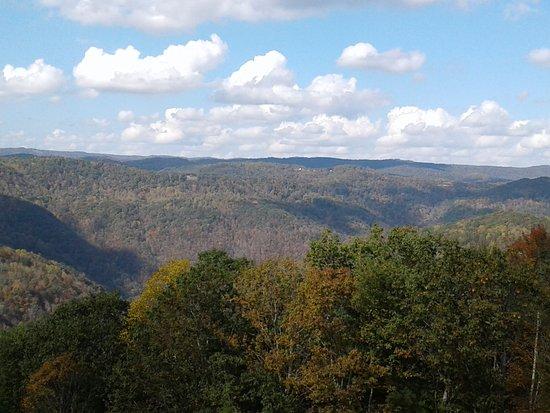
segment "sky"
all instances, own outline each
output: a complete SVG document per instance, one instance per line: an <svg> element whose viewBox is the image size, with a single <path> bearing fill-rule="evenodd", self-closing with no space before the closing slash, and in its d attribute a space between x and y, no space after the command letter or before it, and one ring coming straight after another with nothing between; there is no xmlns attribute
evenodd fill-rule
<svg viewBox="0 0 550 413"><path fill-rule="evenodd" d="M250 157L328 156L359 159L397 158L430 162L515 166L550 165L550 2L540 0L37 0L0 0L0 146L140 155L167 155L191 157Z"/></svg>

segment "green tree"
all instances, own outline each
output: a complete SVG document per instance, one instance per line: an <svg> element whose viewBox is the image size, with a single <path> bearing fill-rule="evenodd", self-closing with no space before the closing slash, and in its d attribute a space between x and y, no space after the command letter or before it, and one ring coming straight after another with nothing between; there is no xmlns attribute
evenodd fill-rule
<svg viewBox="0 0 550 413"><path fill-rule="evenodd" d="M80 394L75 409L79 411L105 411L109 391L108 387L112 368L122 351L120 336L123 328L127 305L117 294L101 294L70 302L60 306L50 315L28 325L0 334L0 406L7 406L7 411L18 411L24 394L38 382L34 379L42 377L40 387L46 393L54 390L49 385L55 386L57 394L71 393L64 386L73 387L74 380L65 380L59 376L45 374L52 370L52 366L60 365L71 366L66 370L76 374L72 367L78 367L78 371L86 373L79 375ZM70 354L70 363L61 356Z"/></svg>
<svg viewBox="0 0 550 413"><path fill-rule="evenodd" d="M197 262L187 271L180 272L165 288L141 318L131 318L125 337L128 344L128 352L115 370L111 408L116 411L138 410L143 411L157 410L164 411L194 411L210 408L234 408L241 390L239 377L244 367L238 349L239 318L234 310L233 285L237 273L250 265L247 260L233 259L222 251L209 251L199 255ZM160 273L168 270L161 268Z"/></svg>
<svg viewBox="0 0 550 413"><path fill-rule="evenodd" d="M376 401L395 411L480 411L505 410L508 400L504 384L507 375L505 356L513 344L516 332L526 327L519 316L523 308L536 294L529 280L516 278L508 269L504 255L498 251L462 248L455 243L408 229L394 229L381 242L376 254L364 256L358 263L355 270L359 286L355 300L360 315L362 348L378 363L389 370L385 384L376 394Z"/></svg>

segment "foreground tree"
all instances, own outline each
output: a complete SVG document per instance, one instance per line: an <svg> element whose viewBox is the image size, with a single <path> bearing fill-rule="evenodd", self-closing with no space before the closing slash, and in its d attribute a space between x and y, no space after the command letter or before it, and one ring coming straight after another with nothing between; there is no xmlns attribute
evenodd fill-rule
<svg viewBox="0 0 550 413"><path fill-rule="evenodd" d="M305 261L275 260L256 265L215 250L203 253L193 265L185 261L173 261L155 273L127 311L127 304L114 294L102 294L59 307L52 315L33 323L0 333L0 412L76 411L147 411L382 412L493 412L544 412L550 404L549 313L550 241L544 229L536 228L505 251L481 248L465 248L454 242L404 227L385 232L374 227L369 237L344 242L329 232L313 243Z"/></svg>
<svg viewBox="0 0 550 413"><path fill-rule="evenodd" d="M127 352L115 371L111 406L114 411L195 411L207 408L230 408L239 403L236 399L241 392L238 381L242 365L237 348L237 333L240 327L233 306L233 283L237 273L248 266L248 261L231 259L225 252L211 251L199 255L197 262L191 267L179 266L169 277L170 281L153 300L147 289L144 293L149 297L146 311L140 313L140 317L132 316L129 320L128 330L125 334L127 342ZM162 268L158 274L170 273L170 268Z"/></svg>
<svg viewBox="0 0 550 413"><path fill-rule="evenodd" d="M550 406L550 237L544 228L540 226L535 228L528 234L522 237L510 246L507 252L512 268L519 277L531 280L536 291L540 291L540 296L533 299L523 312L528 328L522 330L518 336L509 368L508 388L511 393L514 406L519 410L526 410L533 411Z"/></svg>
<svg viewBox="0 0 550 413"><path fill-rule="evenodd" d="M61 305L53 314L34 323L0 335L0 410L10 412L23 408L29 411L48 411L47 405L53 410L66 411L64 407L71 406L70 411L102 411L106 409L109 390L109 383L112 367L119 358L122 351L122 344L120 340L127 304L114 294L101 294Z"/></svg>

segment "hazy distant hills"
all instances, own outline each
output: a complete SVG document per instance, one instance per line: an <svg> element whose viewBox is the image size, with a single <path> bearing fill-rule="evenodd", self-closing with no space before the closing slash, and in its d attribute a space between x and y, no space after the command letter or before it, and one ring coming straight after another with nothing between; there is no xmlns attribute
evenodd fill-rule
<svg viewBox="0 0 550 413"><path fill-rule="evenodd" d="M265 163L297 166L311 169L332 168L340 166L345 166L372 169L380 172L402 176L436 179L480 181L478 180L516 180L524 178L535 178L543 176L550 176L550 165L538 166L525 168L482 166L452 165L410 161L397 159L377 160L358 160L316 157L312 158L303 157L281 158L231 159L166 157L168 156L130 156L103 154L94 154L83 152L72 152L52 151L22 148L0 149L0 156L26 156L49 157L53 156L76 159L93 160L99 160L123 163L133 167L151 171L172 171L176 170L191 172L204 166L220 164Z"/></svg>
<svg viewBox="0 0 550 413"><path fill-rule="evenodd" d="M120 162L136 160L143 158L139 156L129 156L105 154L95 154L78 151L64 151L42 150L30 148L0 148L0 157L13 157L11 156L20 157L30 156L41 157L60 157L74 159L88 159L122 161Z"/></svg>
<svg viewBox="0 0 550 413"><path fill-rule="evenodd" d="M441 179L429 174L430 164L413 164L406 167L420 171L415 177L388 173L392 161L371 161L388 164L386 169L331 164L341 160L301 158L268 162L204 160L184 160L176 158L105 159L98 161L78 153L78 159L62 157L44 157L39 152L22 156L13 154L0 158L0 245L24 249L70 266L85 274L92 280L110 288L116 287L128 292L138 290L141 281L162 263L175 258L195 258L199 252L213 248L223 249L234 255L245 256L258 260L282 256L301 258L309 242L327 227L344 236L365 235L374 222L384 226L411 225L423 227L451 225L456 222L498 213L514 213L537 218L550 216L550 179L546 177L516 181L503 181L504 172L511 176L516 169L500 168L500 179L479 180ZM157 173L149 162L165 162L172 166ZM298 165L300 160L320 166L313 168ZM518 173L529 174L538 169L517 169ZM532 223L525 219L525 229Z"/></svg>

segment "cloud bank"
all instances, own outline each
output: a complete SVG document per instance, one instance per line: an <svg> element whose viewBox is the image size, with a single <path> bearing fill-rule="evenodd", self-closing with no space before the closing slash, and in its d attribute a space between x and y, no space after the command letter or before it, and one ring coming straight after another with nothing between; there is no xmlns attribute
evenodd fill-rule
<svg viewBox="0 0 550 413"><path fill-rule="evenodd" d="M547 164L550 160L550 121L513 120L506 110L494 101L485 101L478 105L471 106L458 115L453 115L442 108L424 109L416 107L393 107L384 119L373 120L364 115L353 116L317 114L297 118L295 112L288 107L272 105L236 105L215 107L208 110L193 108L173 108L166 110L162 118L153 122L129 122L121 134L121 143L137 145L158 145L177 150L179 154L187 156L247 157L268 156L332 156L354 158L401 158L421 161L455 163L508 165L513 164Z"/></svg>

